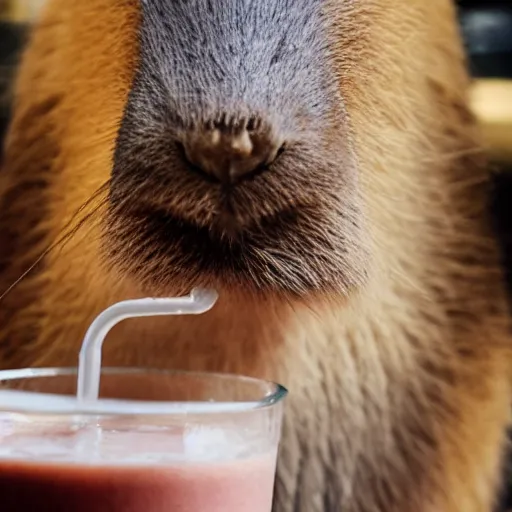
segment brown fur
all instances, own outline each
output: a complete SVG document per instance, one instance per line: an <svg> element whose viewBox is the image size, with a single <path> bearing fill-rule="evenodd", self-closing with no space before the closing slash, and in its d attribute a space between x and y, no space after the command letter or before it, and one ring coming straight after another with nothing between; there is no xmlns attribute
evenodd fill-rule
<svg viewBox="0 0 512 512"><path fill-rule="evenodd" d="M344 16L343 35L332 45L340 63L339 82L350 120L371 244L371 261L367 283L347 297L321 291L290 301L273 294L260 297L238 290L224 289L218 307L204 317L128 322L118 327L104 346L106 363L230 371L275 379L291 388L277 488L277 512L490 512L497 489L510 396L507 378L509 339L505 294L498 252L487 218L488 176L480 150L479 135L467 106L468 79L454 21L453 5L448 0L371 0L357 4L333 1L336 16ZM0 284L7 289L46 247L98 206L97 210L63 248L54 251L0 303L0 353L4 368L31 365L74 365L82 337L93 316L116 300L142 295L137 281L111 269L100 257L101 219L105 217L101 193L72 221L75 211L109 180L116 134L136 63L137 1L52 0L27 52L16 91L15 115L7 143L5 164L0 175Z"/></svg>

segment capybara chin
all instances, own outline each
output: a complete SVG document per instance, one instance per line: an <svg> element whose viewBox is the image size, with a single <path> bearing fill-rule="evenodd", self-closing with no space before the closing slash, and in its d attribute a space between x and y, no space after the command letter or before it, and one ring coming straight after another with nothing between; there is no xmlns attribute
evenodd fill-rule
<svg viewBox="0 0 512 512"><path fill-rule="evenodd" d="M0 177L0 286L7 290L44 252L44 258L0 302L0 355L2 367L75 365L82 336L94 316L115 301L146 295L179 295L198 285L215 287L221 295L217 307L202 317L128 321L114 330L105 345L105 364L237 372L277 380L291 388L275 495L275 512L491 512L497 495L509 407L509 328L500 256L488 216L489 175L467 99L469 81L451 0L269 0L261 1L231 0L50 0L25 54L16 86L14 112Z"/></svg>

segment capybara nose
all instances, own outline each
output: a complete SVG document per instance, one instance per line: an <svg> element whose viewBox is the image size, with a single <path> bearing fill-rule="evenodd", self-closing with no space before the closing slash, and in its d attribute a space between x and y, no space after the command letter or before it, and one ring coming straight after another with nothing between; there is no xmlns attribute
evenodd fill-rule
<svg viewBox="0 0 512 512"><path fill-rule="evenodd" d="M276 157L283 143L273 129L254 119L246 122L242 121L237 123L224 121L207 123L201 128L195 128L188 131L185 135L183 143L186 156L190 163L205 173L224 183L234 183L245 177L249 176L272 162Z"/></svg>

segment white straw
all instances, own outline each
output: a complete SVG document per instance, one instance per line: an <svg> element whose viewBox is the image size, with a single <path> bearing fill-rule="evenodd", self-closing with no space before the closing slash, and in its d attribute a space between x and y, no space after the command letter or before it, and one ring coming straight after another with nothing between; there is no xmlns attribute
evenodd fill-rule
<svg viewBox="0 0 512 512"><path fill-rule="evenodd" d="M103 311L93 322L87 332L82 345L79 358L77 397L79 402L88 402L98 400L101 370L102 346L105 338L110 330L117 324L125 319L141 317L172 315L195 315L204 313L210 310L216 303L218 296L216 292L212 290L195 289L189 296L183 297L154 299L150 298L120 302Z"/></svg>

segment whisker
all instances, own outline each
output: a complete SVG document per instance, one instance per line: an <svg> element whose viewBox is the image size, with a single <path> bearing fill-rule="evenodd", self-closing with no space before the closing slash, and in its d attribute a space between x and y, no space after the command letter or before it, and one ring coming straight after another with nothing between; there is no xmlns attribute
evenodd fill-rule
<svg viewBox="0 0 512 512"><path fill-rule="evenodd" d="M108 180L96 190L90 198L83 204L80 207L73 215L67 224L63 227L62 232L63 232L69 228L77 217L89 206L90 206L92 202L102 194L102 193L107 192L110 184L110 180ZM102 203L106 201L106 198L102 198Z"/></svg>
<svg viewBox="0 0 512 512"><path fill-rule="evenodd" d="M110 180L108 180L92 194L92 195L73 215L69 221L62 230L63 235L59 237L56 241L49 245L35 261L0 295L0 302L20 284L41 262L45 257L57 248L63 249L66 245L88 221L94 217L102 207L106 205L108 201L107 197L102 198L99 204L95 206L93 210L87 213L74 226L73 224L77 217L85 211L98 197L109 189Z"/></svg>
<svg viewBox="0 0 512 512"><path fill-rule="evenodd" d="M59 240L55 242L56 246L53 249L59 249L59 255L63 250L67 244L80 230L87 222L95 216L102 207L107 205L107 200L105 199L92 211L87 214L74 226L72 230L67 233ZM93 226L93 224L88 232L89 233Z"/></svg>

